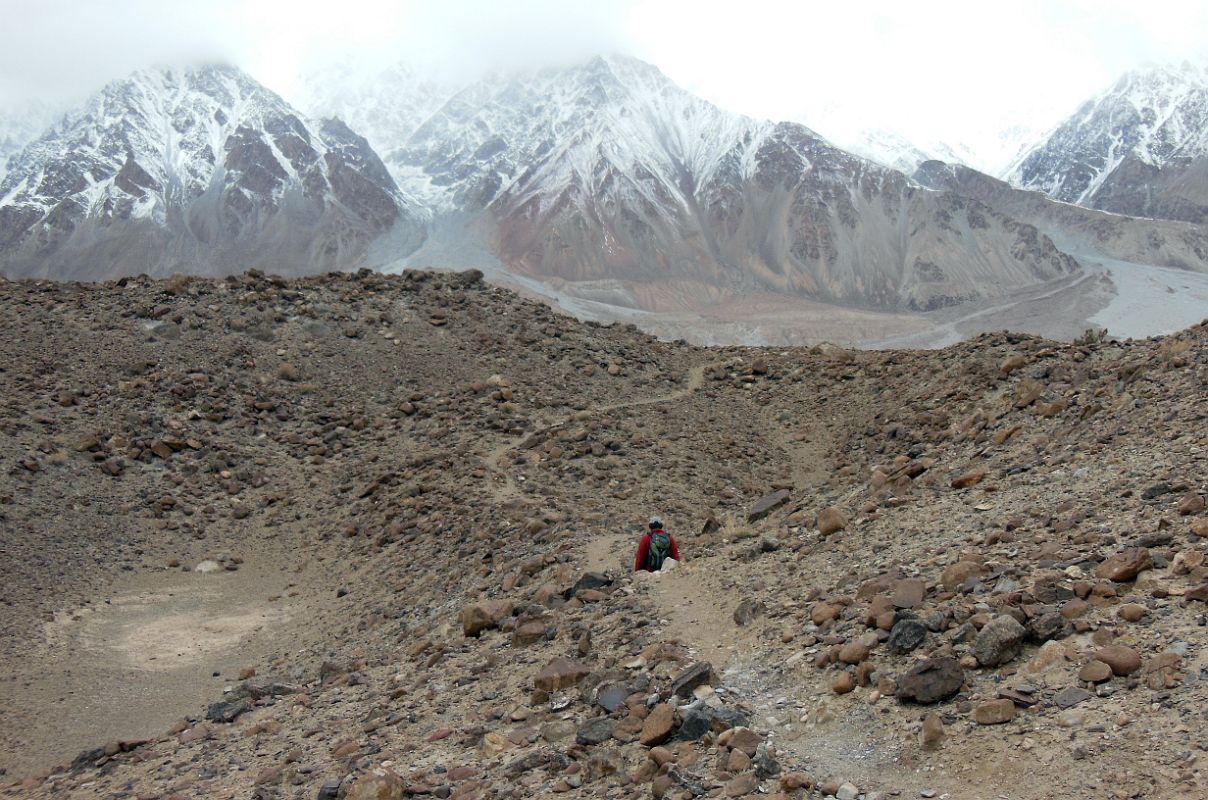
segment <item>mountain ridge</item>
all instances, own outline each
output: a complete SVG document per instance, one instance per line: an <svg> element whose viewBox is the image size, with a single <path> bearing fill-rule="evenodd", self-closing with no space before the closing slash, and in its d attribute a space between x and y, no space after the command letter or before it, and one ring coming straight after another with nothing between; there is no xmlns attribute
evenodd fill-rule
<svg viewBox="0 0 1208 800"><path fill-rule="evenodd" d="M1208 102L1208 68L1187 61L1177 65L1154 65L1127 73L1107 89L1089 100L1022 158L1007 177L1014 185L1043 192L1056 199L1131 216L1172 219L1201 224L1208 222Z"/></svg>
<svg viewBox="0 0 1208 800"><path fill-rule="evenodd" d="M197 68L144 70L125 80L112 82L13 158L0 191L0 245L8 274L92 278L131 273L220 272L257 267L296 273L359 265L373 240L387 234L398 236L400 247L417 246L423 231L408 203L366 142L339 121L307 122L280 98L236 68L217 65Z"/></svg>

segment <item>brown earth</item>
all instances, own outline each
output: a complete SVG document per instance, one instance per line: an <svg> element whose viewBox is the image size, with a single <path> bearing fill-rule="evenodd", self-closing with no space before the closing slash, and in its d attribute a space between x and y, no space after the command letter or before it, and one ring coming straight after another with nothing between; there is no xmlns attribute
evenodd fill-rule
<svg viewBox="0 0 1208 800"><path fill-rule="evenodd" d="M1208 327L1156 341L1067 345L1000 333L935 352L703 348L659 342L629 326L581 324L468 276L351 275L282 282L255 274L223 281L126 281L101 285L0 283L0 465L4 735L0 757L13 797L479 797L820 796L998 798L1203 796L1208 735L1204 517ZM686 559L666 574L630 573L631 550L649 512L667 519ZM937 704L919 705L895 697L900 679L923 658L956 663L960 678ZM1084 666L1104 656L1131 666L1134 653L1143 666L1132 673L1079 681ZM462 608L501 599L479 636L464 636ZM1099 577L1095 568L1123 551L1133 576ZM677 696L674 681L705 659L713 668ZM782 488L787 497L764 516L747 514L760 498ZM844 525L823 537L815 522L830 507Z"/></svg>

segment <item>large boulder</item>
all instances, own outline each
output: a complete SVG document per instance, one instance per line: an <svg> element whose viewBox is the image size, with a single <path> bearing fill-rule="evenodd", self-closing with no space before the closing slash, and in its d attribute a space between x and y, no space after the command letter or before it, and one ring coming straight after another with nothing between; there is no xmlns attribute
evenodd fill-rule
<svg viewBox="0 0 1208 800"><path fill-rule="evenodd" d="M922 660L896 679L896 696L899 700L924 704L932 704L952 696L959 692L964 682L964 673L958 660L949 656Z"/></svg>
<svg viewBox="0 0 1208 800"><path fill-rule="evenodd" d="M591 673L591 669L584 665L565 658L557 658L548 663L537 675L534 680L535 689L551 692L573 686Z"/></svg>
<svg viewBox="0 0 1208 800"><path fill-rule="evenodd" d="M383 770L379 772L367 773L354 780L344 791L343 796L344 800L403 800L407 797L406 784L399 776L390 771Z"/></svg>
<svg viewBox="0 0 1208 800"><path fill-rule="evenodd" d="M747 517L747 522L754 522L766 517L773 511L788 502L790 495L789 491L782 489L762 497L755 502L748 512Z"/></svg>
<svg viewBox="0 0 1208 800"><path fill-rule="evenodd" d="M482 631L497 627L501 622L512 614L514 606L510 601L502 600L489 600L472 604L464 607L461 613L463 632L466 637L477 637Z"/></svg>
<svg viewBox="0 0 1208 800"><path fill-rule="evenodd" d="M1028 631L1014 618L1008 615L999 615L986 624L973 640L973 653L980 665L987 667L999 666L1014 659L1019 653Z"/></svg>
<svg viewBox="0 0 1208 800"><path fill-rule="evenodd" d="M1105 560L1095 568L1094 573L1096 577L1115 582L1125 582L1133 579L1142 571L1152 567L1152 560L1149 550L1144 547L1126 549L1122 552Z"/></svg>
<svg viewBox="0 0 1208 800"><path fill-rule="evenodd" d="M844 511L837 507L832 506L824 509L818 514L817 523L820 534L825 537L843 530L848 526L849 522L848 518Z"/></svg>

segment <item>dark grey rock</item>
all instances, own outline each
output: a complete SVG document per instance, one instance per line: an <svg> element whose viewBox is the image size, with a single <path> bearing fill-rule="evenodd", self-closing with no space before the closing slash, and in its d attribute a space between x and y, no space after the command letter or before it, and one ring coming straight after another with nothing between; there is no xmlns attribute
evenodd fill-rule
<svg viewBox="0 0 1208 800"><path fill-rule="evenodd" d="M932 704L957 694L964 682L964 672L956 658L942 657L923 660L896 679L897 687L896 696L899 700L924 704Z"/></svg>
<svg viewBox="0 0 1208 800"><path fill-rule="evenodd" d="M967 622L962 624L954 630L950 639L953 644L960 644L970 640L977 634L977 628L971 623Z"/></svg>
<svg viewBox="0 0 1208 800"><path fill-rule="evenodd" d="M1036 643L1041 643L1051 640L1064 639L1074 631L1069 621L1058 612L1054 610L1034 617L1027 624L1028 639Z"/></svg>
<svg viewBox="0 0 1208 800"><path fill-rule="evenodd" d="M246 696L211 704L206 710L206 719L212 721L226 723L232 722L252 708L252 703Z"/></svg>
<svg viewBox="0 0 1208 800"><path fill-rule="evenodd" d="M895 624L892 629L887 643L890 650L897 654L905 654L910 652L922 645L926 638L927 628L923 623L916 619L903 619Z"/></svg>
<svg viewBox="0 0 1208 800"><path fill-rule="evenodd" d="M580 745L598 745L610 739L614 721L607 717L599 717L587 721L581 724L576 733L576 743Z"/></svg>
<svg viewBox="0 0 1208 800"><path fill-rule="evenodd" d="M973 640L973 652L980 665L987 667L999 666L1014 659L1019 653L1027 631L1014 617L1004 614L996 617L984 626Z"/></svg>
<svg viewBox="0 0 1208 800"><path fill-rule="evenodd" d="M749 720L746 715L727 707L713 708L700 703L686 707L681 712L681 724L676 735L682 740L698 740L711 730L721 731L736 727L745 727L749 725Z"/></svg>
<svg viewBox="0 0 1208 800"><path fill-rule="evenodd" d="M1142 494L1143 500L1151 500L1168 493L1172 490L1171 485L1165 482L1159 482L1145 489Z"/></svg>
<svg viewBox="0 0 1208 800"><path fill-rule="evenodd" d="M703 660L689 667L673 680L671 687L671 695L687 699L691 698L693 691L700 686L710 684L714 680L712 664Z"/></svg>
<svg viewBox="0 0 1208 800"><path fill-rule="evenodd" d="M1067 687L1054 696L1054 702L1060 709L1067 709L1087 700L1093 696L1090 692L1080 687Z"/></svg>
<svg viewBox="0 0 1208 800"><path fill-rule="evenodd" d="M742 626L750 625L755 619L764 614L765 608L762 602L752 599L748 599L741 602L733 614L734 621L737 625Z"/></svg>
<svg viewBox="0 0 1208 800"><path fill-rule="evenodd" d="M753 504L747 515L747 522L754 522L766 517L773 511L788 502L790 495L789 490L779 490L762 497Z"/></svg>
<svg viewBox="0 0 1208 800"><path fill-rule="evenodd" d="M779 774L781 770L779 763L769 754L767 741L759 742L756 750L756 754L752 761L752 765L756 775L760 780L765 780Z"/></svg>
<svg viewBox="0 0 1208 800"><path fill-rule="evenodd" d="M617 684L612 684L600 690L597 695L596 702L607 711L611 713L615 711L624 703L626 699L632 692L628 686Z"/></svg>

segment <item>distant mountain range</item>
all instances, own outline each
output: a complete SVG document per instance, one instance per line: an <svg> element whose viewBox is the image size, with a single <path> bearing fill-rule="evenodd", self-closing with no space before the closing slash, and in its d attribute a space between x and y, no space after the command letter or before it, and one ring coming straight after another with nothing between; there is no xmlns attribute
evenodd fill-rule
<svg viewBox="0 0 1208 800"><path fill-rule="evenodd" d="M1066 206L952 165L963 157L951 149L937 153L882 134L859 148L865 157L841 149L800 123L759 121L722 110L684 91L644 61L600 56L571 67L491 76L462 87L439 83L400 65L368 80L336 69L307 80L296 108L233 67L145 71L111 84L9 157L0 184L0 272L6 275L95 280L136 272L225 274L254 267L289 274L353 268L473 267L598 316L723 314L754 297L807 307L893 315L894 324L910 326L909 315L988 303L998 304L1039 287L1077 282L1088 255L1208 272L1208 255L1199 228L1066 212ZM1181 80L1129 77L1020 159L1013 181L1094 208L1198 223L1197 167L1194 89L1203 73L1174 71ZM1086 181L1085 164L1102 138L1134 144L1123 157L1119 144ZM1148 181L1130 195L1124 189L1130 174ZM1125 120L1121 107L1143 110Z"/></svg>
<svg viewBox="0 0 1208 800"><path fill-rule="evenodd" d="M187 70L148 70L109 85L11 158L0 191L0 262L6 275L94 280L142 272L164 276L176 272L230 273L253 268L304 274L370 261L370 248L391 242L413 250L424 237L423 212L409 204L373 150L340 120L311 121L239 70L226 66Z"/></svg>

